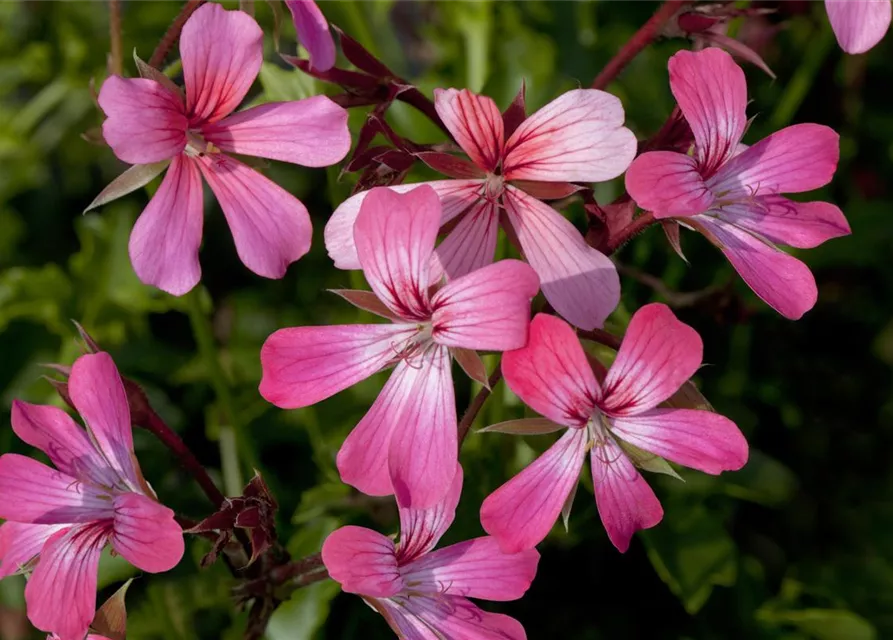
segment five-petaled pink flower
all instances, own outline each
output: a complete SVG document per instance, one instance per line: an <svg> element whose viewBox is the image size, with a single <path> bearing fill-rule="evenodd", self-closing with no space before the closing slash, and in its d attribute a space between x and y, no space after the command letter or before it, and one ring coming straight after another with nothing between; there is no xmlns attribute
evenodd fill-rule
<svg viewBox="0 0 893 640"><path fill-rule="evenodd" d="M22 570L31 572L25 591L28 617L37 628L57 634L61 640L83 640L95 613L98 564L102 549L110 543L113 550L141 570L154 573L168 571L180 561L184 551L183 534L170 509L158 503L153 492L143 478L134 454L129 407L122 381L108 353L82 355L72 367L68 385L69 397L87 426L84 430L61 409L15 401L12 410L12 428L22 440L46 453L56 470L28 457L10 453L0 457L0 517L8 521L0 527L0 578Z"/></svg>
<svg viewBox="0 0 893 640"><path fill-rule="evenodd" d="M636 137L623 125L624 113L620 100L606 92L581 89L567 92L510 130L492 99L463 90L436 90L435 110L472 162L438 153L437 169L456 179L430 182L444 203L441 224L456 224L437 249L438 266L449 278L464 275L493 261L500 222L517 239L525 257L538 274L544 295L556 310L575 325L588 330L601 325L619 302L620 284L612 261L586 243L578 230L557 211L537 198L553 199L569 195L577 189L569 182L597 182L615 178L626 170L636 153ZM339 205L325 229L326 248L339 269L359 269L353 226L365 194L361 192ZM402 192L416 185L401 185L390 188Z"/></svg>
<svg viewBox="0 0 893 640"><path fill-rule="evenodd" d="M310 55L311 66L315 69L321 71L327 71L334 65L336 56L335 45L327 21L319 8L313 0L284 0L291 13L297 34L298 42L306 48Z"/></svg>
<svg viewBox="0 0 893 640"><path fill-rule="evenodd" d="M517 260L504 260L457 278L431 295L430 265L441 218L441 205L433 188L423 185L403 194L384 188L372 189L365 199L355 225L357 252L362 269L377 298L364 307L392 320L393 324L298 327L279 330L270 336L261 349L263 375L259 392L277 407L296 408L315 404L387 367L396 366L375 403L345 441L336 459L342 480L369 495L396 495L401 505L423 508L433 505L450 489L458 457L457 424L451 368L451 350L462 364L469 349L500 351L522 347L527 341L531 300L538 290L537 276L529 266Z"/></svg>
<svg viewBox="0 0 893 640"><path fill-rule="evenodd" d="M532 409L568 430L549 450L483 501L480 518L486 531L497 538L505 551L512 552L533 547L547 536L577 482L587 451L590 457L597 508L611 541L621 551L626 551L634 531L655 526L664 515L660 503L635 466L625 447L629 446L711 474L742 468L749 454L746 441L734 423L719 414L703 410L657 408L686 382L701 364L702 342L696 331L677 320L667 306L655 303L641 308L632 318L615 361L600 384L573 329L559 318L539 313L531 324L528 346L503 354L502 368L507 385Z"/></svg>
<svg viewBox="0 0 893 640"><path fill-rule="evenodd" d="M128 249L135 271L142 281L179 296L191 290L201 278L198 257L203 222L202 175L217 198L230 227L240 259L253 272L269 278L282 278L288 266L308 252L311 241L311 220L303 204L279 186L226 153L244 154L315 167L327 166L342 160L351 144L346 111L323 95L297 101L265 104L232 114L249 90L262 65L262 31L253 19L241 11L227 11L212 2L198 9L185 24L180 41L186 101L174 86L145 78L132 79L110 76L103 84L98 101L107 117L103 125L103 136L119 159L136 165L170 162L162 183L133 228Z"/></svg>
<svg viewBox="0 0 893 640"><path fill-rule="evenodd" d="M739 144L746 128L746 83L743 71L726 52L713 47L696 53L681 51L669 59L670 87L695 137L694 155L665 151L648 152L635 159L626 175L627 190L638 205L660 219L671 218L702 233L725 254L736 270L758 296L784 316L795 320L813 307L817 298L816 281L806 265L776 247L776 242L800 248L812 248L829 239L851 232L842 211L826 202L794 202L778 194L810 191L829 183L836 169L839 155L838 136L830 127L814 124L798 124L781 130L746 148Z"/></svg>
<svg viewBox="0 0 893 640"><path fill-rule="evenodd" d="M508 601L520 598L529 587L536 573L539 553L532 549L509 555L500 550L498 543L491 537L481 537L431 551L453 521L462 486L462 470L458 468L448 493L441 502L426 510L405 508L399 510L401 527L399 543L372 530L349 525L334 531L326 540L322 549L322 558L331 578L340 583L344 591L359 595L383 616L397 635L408 640L433 640L440 637L458 640L526 640L526 634L520 623L511 617L482 611L468 597L496 601Z"/></svg>
<svg viewBox="0 0 893 640"><path fill-rule="evenodd" d="M866 52L880 42L889 28L893 11L890 0L825 0L826 9L834 32L841 48L849 54L860 54Z"/></svg>

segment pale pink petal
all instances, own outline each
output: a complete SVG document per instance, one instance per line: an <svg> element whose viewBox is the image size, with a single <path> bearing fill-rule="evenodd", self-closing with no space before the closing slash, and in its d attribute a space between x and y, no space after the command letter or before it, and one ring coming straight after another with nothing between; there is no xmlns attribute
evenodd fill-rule
<svg viewBox="0 0 893 640"><path fill-rule="evenodd" d="M663 510L653 491L626 455L610 436L590 450L594 490L598 511L609 538L619 551L624 552L628 549L632 536L636 531L652 527L659 523L663 516Z"/></svg>
<svg viewBox="0 0 893 640"><path fill-rule="evenodd" d="M489 172L496 169L502 157L504 137L504 127L501 113L495 103L491 98L475 94L466 89L461 90L449 89L435 89L435 107L438 114L459 145L480 168Z"/></svg>
<svg viewBox="0 0 893 640"><path fill-rule="evenodd" d="M408 597L391 598L386 605L390 617L401 619L391 626L399 633L404 633L407 640L526 640L526 635L521 624L509 616L487 612L480 609L470 601L460 596L443 596L433 597L412 595Z"/></svg>
<svg viewBox="0 0 893 640"><path fill-rule="evenodd" d="M122 380L112 358L105 352L81 355L73 365L67 388L72 402L96 441L109 466L134 490L143 484L135 469L130 409Z"/></svg>
<svg viewBox="0 0 893 640"><path fill-rule="evenodd" d="M365 277L380 300L398 315L407 320L425 320L431 313L428 291L430 264L440 224L441 208L436 192L425 184L403 194L383 187L372 189L364 200L354 227L355 244Z"/></svg>
<svg viewBox="0 0 893 640"><path fill-rule="evenodd" d="M312 232L310 218L306 208L298 199L258 172L224 154L206 154L198 159L201 171L219 201L232 233L240 260L254 273L269 278L282 278L288 266L306 254L310 247Z"/></svg>
<svg viewBox="0 0 893 640"><path fill-rule="evenodd" d="M334 531L326 539L322 547L322 560L331 578L341 584L343 591L374 597L388 597L398 593L405 587L397 566L394 542L391 539L371 530L355 526L345 526Z"/></svg>
<svg viewBox="0 0 893 640"><path fill-rule="evenodd" d="M442 640L443 636L434 630L412 612L411 608L416 600L423 598L427 600L429 596L421 596L414 594L408 597L402 596L381 599L365 598L363 599L382 616L400 640Z"/></svg>
<svg viewBox="0 0 893 640"><path fill-rule="evenodd" d="M623 440L639 448L682 465L712 474L718 474L723 471L737 470L744 466L748 457L748 444L738 428L730 419L711 411L683 409L654 409L638 415L611 419L611 431Z"/></svg>
<svg viewBox="0 0 893 640"><path fill-rule="evenodd" d="M175 515L173 511L148 497L137 493L125 493L115 496L114 503L115 514L111 543L114 550L132 564L142 570L152 573L168 572L179 563L184 553L184 542L182 529L175 520Z"/></svg>
<svg viewBox="0 0 893 640"><path fill-rule="evenodd" d="M107 78L103 84L98 99L99 104L107 118L102 124L103 137L118 158L130 164L149 164L172 158L184 150L187 141L186 134L188 125L183 106L178 97L153 80L139 78L127 79L114 75Z"/></svg>
<svg viewBox="0 0 893 640"><path fill-rule="evenodd" d="M751 199L757 196L810 191L825 185L830 182L837 167L839 156L839 135L828 126L806 123L787 127L765 138L732 158L707 183L712 191L725 201Z"/></svg>
<svg viewBox="0 0 893 640"><path fill-rule="evenodd" d="M704 175L710 176L728 159L732 156L746 128L747 85L743 71L734 61L731 55L719 48L709 47L699 52L681 51L671 57L668 64L671 90L695 137L695 157Z"/></svg>
<svg viewBox="0 0 893 640"><path fill-rule="evenodd" d="M864 53L876 45L884 37L891 23L891 0L825 0L825 5L833 30L842 49L851 54L859 54Z"/></svg>
<svg viewBox="0 0 893 640"><path fill-rule="evenodd" d="M56 633L61 640L78 640L84 637L95 614L98 568L100 553L108 537L101 526L85 525L56 533L45 544L39 561L25 588L25 596L28 618L34 626L44 631Z"/></svg>
<svg viewBox="0 0 893 640"><path fill-rule="evenodd" d="M134 225L129 242L129 253L135 272L143 283L152 285L173 295L182 295L188 292L199 282L201 275L198 254L202 236L203 214L203 195L200 173L196 163L182 154L174 158L160 186Z"/></svg>
<svg viewBox="0 0 893 640"><path fill-rule="evenodd" d="M724 254L739 274L758 297L784 316L793 320L798 319L815 305L818 294L814 277L808 267L802 262L747 232L723 221L707 216L699 216L696 220L699 228Z"/></svg>
<svg viewBox="0 0 893 640"><path fill-rule="evenodd" d="M313 0L286 0L285 4L291 12L297 36L297 41L309 51L312 68L319 71L327 71L334 65L336 57L335 44L325 17Z"/></svg>
<svg viewBox="0 0 893 640"><path fill-rule="evenodd" d="M586 429L569 429L561 438L531 464L485 499L481 508L481 522L485 531L497 539L502 550L507 553L514 553L533 548L545 538L558 518L565 502L578 481L585 456L587 438Z"/></svg>
<svg viewBox="0 0 893 640"><path fill-rule="evenodd" d="M628 193L640 208L654 213L657 218L694 215L706 211L715 200L714 195L707 187L699 172L697 162L693 157L679 153L667 151L656 151L643 154L635 159L626 174L625 182Z"/></svg>
<svg viewBox="0 0 893 640"><path fill-rule="evenodd" d="M458 449L457 420L449 351L446 347L431 345L425 353L415 356L409 364L420 368L410 396L411 401L405 404L399 421L395 424L388 451L388 465L393 488L399 506L413 508L429 508L441 501L450 490L457 469Z"/></svg>
<svg viewBox="0 0 893 640"><path fill-rule="evenodd" d="M262 31L253 18L240 11L227 11L215 3L209 3L197 9L184 25L180 38L180 48L190 124L194 126L218 120L229 114L241 103L259 72L263 57Z"/></svg>
<svg viewBox="0 0 893 640"><path fill-rule="evenodd" d="M465 541L428 553L401 567L401 575L406 583L423 592L438 593L496 601L516 600L524 595L536 575L539 553L532 548L516 553L504 553L495 538L488 536Z"/></svg>
<svg viewBox="0 0 893 640"><path fill-rule="evenodd" d="M569 91L543 107L521 123L506 143L503 171L506 180L526 180L556 182L599 182L612 179L622 174L629 166L636 154L637 144L635 135L623 126L624 112L620 99L608 93L592 89L579 89Z"/></svg>
<svg viewBox="0 0 893 640"><path fill-rule="evenodd" d="M432 318L433 338L439 344L476 350L501 351L520 348L527 342L531 300L537 295L539 281L537 275L529 265L517 260L502 260L455 279L437 292L431 300L434 311Z"/></svg>
<svg viewBox="0 0 893 640"><path fill-rule="evenodd" d="M824 202L795 202L781 196L771 195L759 197L749 201L723 206L721 210L713 214L729 223L749 231L772 242L800 248L811 248L819 245L829 239L849 235L851 231L845 216L837 206Z"/></svg>
<svg viewBox="0 0 893 640"><path fill-rule="evenodd" d="M431 281L439 280L437 274L444 273L448 279L465 275L493 262L498 236L499 209L496 203L480 200L465 214L456 226L435 250Z"/></svg>
<svg viewBox="0 0 893 640"><path fill-rule="evenodd" d="M286 328L276 331L267 338L260 353L263 374L259 389L264 398L279 407L292 409L311 405L353 385L385 367L396 359L405 341L418 331L414 325L390 325L346 325Z"/></svg>
<svg viewBox="0 0 893 640"><path fill-rule="evenodd" d="M401 564L405 564L430 551L437 543L453 522L461 493L463 481L463 473L461 465L457 465L456 472L450 490L440 502L428 509L399 508L400 524L400 532L398 550L398 560Z"/></svg>
<svg viewBox="0 0 893 640"><path fill-rule="evenodd" d="M28 566L35 557L39 554L47 540L57 532L67 529L69 525L48 525L11 522L6 522L0 526L0 579L18 573Z"/></svg>
<svg viewBox="0 0 893 640"><path fill-rule="evenodd" d="M338 206L326 224L324 238L327 251L338 269L361 269L354 241L354 225L362 204L369 191L363 191L352 196ZM483 183L479 180L443 180L431 182L396 185L388 188L398 193L405 193L424 184L434 189L440 198L442 207L441 226L465 211L479 201Z"/></svg>
<svg viewBox="0 0 893 640"><path fill-rule="evenodd" d="M603 397L599 404L602 409L614 415L633 415L652 408L669 398L696 372L702 361L703 345L700 337L695 330L679 321L667 305L659 303L651 303L640 308L632 317L620 348L603 384Z"/></svg>
<svg viewBox="0 0 893 640"><path fill-rule="evenodd" d="M609 258L587 244L578 230L558 212L540 201L513 187L507 187L504 199L509 220L519 240L525 257L540 277L540 286L546 298L557 311L572 324L587 330L602 326L607 317L617 305L620 295L620 283L616 268Z"/></svg>
<svg viewBox="0 0 893 640"><path fill-rule="evenodd" d="M315 96L302 100L264 104L231 115L202 129L205 139L223 151L278 160L309 167L325 167L341 161L350 149L351 143L350 133L347 126L347 111L325 96Z"/></svg>
<svg viewBox="0 0 893 640"><path fill-rule="evenodd" d="M581 427L587 423L595 407L595 402L601 392L585 353L573 329L561 319L551 315L540 313L530 323L528 343L525 347L506 352L502 360L502 371L508 387L530 407L542 415L559 424Z"/></svg>

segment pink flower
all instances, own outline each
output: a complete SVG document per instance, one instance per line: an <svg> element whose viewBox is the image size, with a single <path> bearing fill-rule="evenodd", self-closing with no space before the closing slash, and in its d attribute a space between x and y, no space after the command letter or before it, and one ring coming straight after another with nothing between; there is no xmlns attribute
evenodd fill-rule
<svg viewBox="0 0 893 640"><path fill-rule="evenodd" d="M537 293L537 276L529 266L517 260L504 260L458 278L431 295L430 265L442 213L436 193L429 186L420 186L403 194L384 188L370 190L355 223L357 252L362 269L376 296L357 291L368 298L364 308L392 320L392 324L297 327L277 331L268 338L261 351L263 375L259 390L265 399L282 408L304 407L329 397L387 367L396 366L379 397L342 446L336 461L343 481L370 495L395 494L402 505L425 509L437 503L449 489L457 463L457 425L451 369L451 350L461 364L473 349L501 351L521 347L527 340L530 301Z"/></svg>
<svg viewBox="0 0 893 640"><path fill-rule="evenodd" d="M32 571L25 590L28 617L36 628L57 634L61 640L83 640L96 610L97 571L101 550L110 543L114 551L140 569L153 573L168 571L178 563L184 552L183 536L171 510L159 503L143 478L134 455L129 408L121 379L108 353L82 355L72 366L68 387L71 400L86 424L86 431L60 409L14 401L11 427L22 440L46 453L56 469L15 453L0 456L0 517L8 521L0 527L0 579L20 570Z"/></svg>
<svg viewBox="0 0 893 640"><path fill-rule="evenodd" d="M522 626L512 617L483 611L466 598L472 597L494 601L508 601L520 598L529 587L536 573L539 554L533 549L510 555L503 552L492 537L481 537L431 551L453 521L462 486L461 466L456 472L449 491L442 501L426 510L403 508L399 510L401 526L399 543L372 530L349 525L334 531L326 540L322 549L322 558L331 578L340 583L345 592L357 594L382 615L397 635L408 640L443 638L467 640L526 640L526 635Z"/></svg>
<svg viewBox="0 0 893 640"><path fill-rule="evenodd" d="M538 274L544 295L556 310L575 325L588 329L600 326L619 302L620 286L615 266L607 257L588 245L575 227L558 212L537 198L556 199L572 194L578 188L568 182L599 182L621 175L635 156L636 140L631 131L623 127L624 112L619 100L606 92L580 89L565 93L513 128L504 120L493 100L464 90L436 90L435 96L436 111L472 162L444 154L421 154L426 163L456 179L430 182L443 203L442 225L452 222L455 226L437 249L438 264L448 277L459 277L493 261L500 222L518 240L525 257ZM325 228L326 247L337 268L356 269L360 267L352 229L366 192L353 196L338 207ZM390 188L403 193L415 185L402 185Z"/></svg>
<svg viewBox="0 0 893 640"><path fill-rule="evenodd" d="M498 539L502 548L509 553L533 547L545 538L574 488L587 453L590 457L597 508L610 540L622 552L627 550L634 531L655 526L663 516L661 505L631 459L632 447L711 474L742 468L748 457L747 443L733 421L710 411L656 408L673 395L701 364L702 343L696 331L678 321L666 305L649 303L632 317L625 337L604 382L600 384L572 328L554 316L538 314L531 324L528 346L503 354L502 368L507 385L531 408L567 430L563 436L534 462L488 497L481 507L481 520L485 530Z"/></svg>
<svg viewBox="0 0 893 640"><path fill-rule="evenodd" d="M724 253L737 271L758 296L784 316L796 320L815 305L817 291L814 277L806 265L777 248L776 242L805 249L851 232L845 218L836 206L823 202L794 202L778 194L810 191L829 183L838 163L838 135L825 125L799 124L780 130L748 148L739 144L747 125L745 75L728 53L713 47L696 53L681 51L669 59L670 87L695 136L694 155L664 151L648 152L635 159L626 175L627 191L641 208L652 211L657 219L671 218L703 234Z"/></svg>
<svg viewBox="0 0 893 640"><path fill-rule="evenodd" d="M886 33L891 23L891 0L825 0L825 5L833 30L842 49L851 54L860 54L866 52L879 43Z"/></svg>
<svg viewBox="0 0 893 640"><path fill-rule="evenodd" d="M285 4L291 12L299 43L303 45L309 52L312 66L316 71L327 71L334 65L336 56L335 45L327 21L319 8L313 0L285 0Z"/></svg>
<svg viewBox="0 0 893 640"><path fill-rule="evenodd" d="M98 102L107 116L102 133L118 158L136 165L170 162L164 180L133 228L128 251L139 279L178 296L190 291L200 279L198 252L202 235L202 175L219 201L233 235L239 257L248 268L262 277L282 278L289 264L304 256L311 244L311 221L303 204L269 179L227 154L232 153L262 157L314 167L328 166L343 159L350 147L346 111L322 95L299 101L265 104L232 114L249 90L262 64L262 30L250 16L238 11L227 11L212 2L195 11L183 28L180 43L186 98L171 84L143 78L131 80L112 75L103 83Z"/></svg>

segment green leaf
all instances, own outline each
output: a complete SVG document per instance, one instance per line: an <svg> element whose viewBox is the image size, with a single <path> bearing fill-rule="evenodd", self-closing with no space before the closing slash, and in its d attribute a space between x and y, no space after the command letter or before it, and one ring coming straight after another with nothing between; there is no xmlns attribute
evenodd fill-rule
<svg viewBox="0 0 893 640"><path fill-rule="evenodd" d="M285 70L270 62L264 62L259 73L259 78L264 91L256 104L260 104L268 102L291 101L307 98L317 93L314 79L310 76L295 70Z"/></svg>
<svg viewBox="0 0 893 640"><path fill-rule="evenodd" d="M799 483L793 472L780 462L758 450L751 449L749 459L745 467L734 473L724 474L721 479L727 493L735 497L765 505L777 507L789 502L794 496L797 490Z"/></svg>
<svg viewBox="0 0 893 640"><path fill-rule="evenodd" d="M339 585L333 581L327 580L294 591L290 599L282 604L273 615L267 628L266 637L270 640L311 640L328 616L331 601L340 591Z"/></svg>
<svg viewBox="0 0 893 640"><path fill-rule="evenodd" d="M681 481L685 481L670 465L666 460L661 457L641 449L624 441L618 439L620 446L627 454L635 465L639 468L650 472L668 475Z"/></svg>
<svg viewBox="0 0 893 640"><path fill-rule="evenodd" d="M877 639L877 633L873 625L863 618L851 611L838 609L804 609L789 611L775 611L761 610L757 612L757 618L762 622L775 626L793 626L816 640L873 640Z"/></svg>

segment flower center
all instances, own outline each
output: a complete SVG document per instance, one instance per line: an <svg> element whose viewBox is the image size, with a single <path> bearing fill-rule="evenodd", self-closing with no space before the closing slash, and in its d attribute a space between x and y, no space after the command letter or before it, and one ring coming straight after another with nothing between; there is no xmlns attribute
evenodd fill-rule
<svg viewBox="0 0 893 640"><path fill-rule="evenodd" d="M188 130L186 134L187 138L187 144L184 152L190 157L201 157L207 154L213 154L220 153L220 149L211 143L206 141L201 134L194 130Z"/></svg>
<svg viewBox="0 0 893 640"><path fill-rule="evenodd" d="M503 176L491 173L488 173L484 183L483 197L490 202L494 201L503 193L505 181Z"/></svg>
<svg viewBox="0 0 893 640"><path fill-rule="evenodd" d="M399 342L392 344L391 347L395 355L396 360L402 360L406 362L408 366L416 368L420 367L425 354L434 344L432 337L433 331L433 325L429 322L417 323L417 332Z"/></svg>

